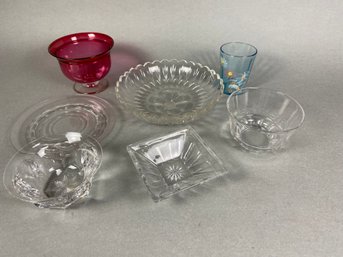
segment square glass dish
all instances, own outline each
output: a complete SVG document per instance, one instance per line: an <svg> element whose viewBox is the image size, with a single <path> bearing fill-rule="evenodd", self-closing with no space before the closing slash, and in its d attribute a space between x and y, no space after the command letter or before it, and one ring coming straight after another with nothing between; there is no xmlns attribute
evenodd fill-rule
<svg viewBox="0 0 343 257"><path fill-rule="evenodd" d="M185 128L157 138L152 138L135 143L128 146L127 150L131 158L138 173L141 177L151 195L152 199L156 202L167 198L179 192L204 183L220 176L228 172L222 162L204 141L200 137L192 127Z"/></svg>

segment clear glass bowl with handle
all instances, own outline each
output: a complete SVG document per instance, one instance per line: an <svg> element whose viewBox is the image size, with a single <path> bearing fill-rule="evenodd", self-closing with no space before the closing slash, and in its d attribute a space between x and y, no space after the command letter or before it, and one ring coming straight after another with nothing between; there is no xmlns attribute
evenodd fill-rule
<svg viewBox="0 0 343 257"><path fill-rule="evenodd" d="M75 132L68 132L65 136L61 136L51 139L40 138L28 144L16 153L8 163L5 169L3 177L4 186L11 195L23 201L32 203L38 207L45 208L66 208L84 197L89 193L94 175L100 166L102 158L102 149L98 142L94 139L88 136L83 136L79 133Z"/></svg>

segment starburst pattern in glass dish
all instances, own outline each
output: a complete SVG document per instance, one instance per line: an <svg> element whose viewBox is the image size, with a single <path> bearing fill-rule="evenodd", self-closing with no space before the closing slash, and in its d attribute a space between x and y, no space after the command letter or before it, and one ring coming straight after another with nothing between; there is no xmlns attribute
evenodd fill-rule
<svg viewBox="0 0 343 257"><path fill-rule="evenodd" d="M143 180L154 201L159 201L167 198L176 193L190 188L225 174L227 171L224 167L221 160L216 155L191 127L188 127L169 134L155 138L146 140L129 145L127 149L134 164L139 174Z"/></svg>

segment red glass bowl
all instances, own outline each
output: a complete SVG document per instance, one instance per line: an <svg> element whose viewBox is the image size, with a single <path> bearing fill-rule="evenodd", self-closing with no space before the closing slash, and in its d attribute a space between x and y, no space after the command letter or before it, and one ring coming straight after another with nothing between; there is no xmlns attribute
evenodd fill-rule
<svg viewBox="0 0 343 257"><path fill-rule="evenodd" d="M49 45L48 50L51 55L57 58L62 71L66 77L75 82L74 89L76 92L86 94L94 94L102 91L108 87L108 83L106 80L102 80L107 74L111 67L110 51L114 44L113 38L105 34L94 32L81 32L83 33L78 33L67 35L55 40Z"/></svg>

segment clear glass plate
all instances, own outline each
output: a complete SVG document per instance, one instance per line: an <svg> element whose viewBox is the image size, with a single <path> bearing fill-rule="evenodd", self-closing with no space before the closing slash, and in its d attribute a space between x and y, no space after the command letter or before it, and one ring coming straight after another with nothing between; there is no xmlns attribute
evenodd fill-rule
<svg viewBox="0 0 343 257"><path fill-rule="evenodd" d="M149 62L131 69L119 78L116 89L116 95L124 110L131 112L137 117L151 123L162 125L184 124L198 119L206 114L212 109L223 94L223 83L218 74L206 66L196 63L183 60L162 60L160 61Z"/></svg>
<svg viewBox="0 0 343 257"><path fill-rule="evenodd" d="M167 198L174 194L213 179L228 172L223 165L222 161L217 156L210 148L191 127L188 127L163 136L138 142L127 147L127 150L138 172L146 186L154 201L159 201Z"/></svg>
<svg viewBox="0 0 343 257"><path fill-rule="evenodd" d="M11 141L16 149L20 149L29 143L39 138L52 138L70 131L79 133L90 136L98 141L103 140L112 130L116 122L117 113L112 105L104 99L94 96L78 95L73 96L65 96L46 100L31 107L21 114L12 127L10 134Z"/></svg>

